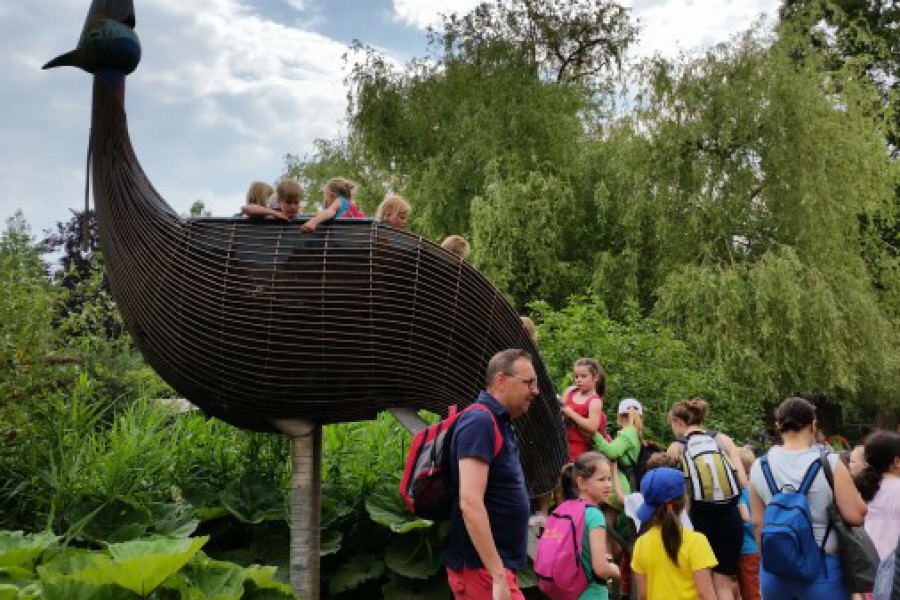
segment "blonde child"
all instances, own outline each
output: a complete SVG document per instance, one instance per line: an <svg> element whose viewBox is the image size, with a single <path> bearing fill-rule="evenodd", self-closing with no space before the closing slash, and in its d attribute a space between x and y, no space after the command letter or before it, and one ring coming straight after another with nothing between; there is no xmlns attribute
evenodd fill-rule
<svg viewBox="0 0 900 600"><path fill-rule="evenodd" d="M712 579L711 568L718 563L705 535L683 528L678 515L683 511L686 501L684 474L681 470L663 467L647 472L640 484L643 501L637 512L639 521L651 523L649 529L637 539L633 551L631 567L634 572L639 600L716 600Z"/></svg>
<svg viewBox="0 0 900 600"><path fill-rule="evenodd" d="M276 218L289 221L299 213L301 200L303 193L301 186L295 179L282 179L275 188L278 201L278 209L271 209L265 203L261 204L248 203L242 207L242 213L250 219L265 218Z"/></svg>
<svg viewBox="0 0 900 600"><path fill-rule="evenodd" d="M593 436L598 433L608 441L606 418L603 412L603 397L606 385L606 376L598 361L591 358L580 358L573 364L573 374L574 384L565 391L562 401L562 411L567 420L566 427L570 461L574 462L582 454L591 449Z"/></svg>
<svg viewBox="0 0 900 600"><path fill-rule="evenodd" d="M402 196L391 194L386 196L379 206L376 212L376 219L382 221L386 222L393 227L400 229L405 229L409 215L411 211L411 206Z"/></svg>
<svg viewBox="0 0 900 600"><path fill-rule="evenodd" d="M536 327L534 321L530 317L526 316L522 316L520 317L523 327L533 341L537 342L537 332Z"/></svg>
<svg viewBox="0 0 900 600"><path fill-rule="evenodd" d="M760 563L760 554L756 542L750 509L749 487L744 487L739 502L739 509L744 525L744 537L740 555L738 561L738 584L741 600L761 600L759 573ZM756 458L751 448L744 446L737 449L745 471L749 473Z"/></svg>
<svg viewBox="0 0 900 600"><path fill-rule="evenodd" d="M325 208L317 212L317 214L301 226L301 232L313 232L321 222L332 219L353 218L361 218L366 216L352 201L352 194L355 184L349 180L339 177L331 178L323 187L324 203Z"/></svg>
<svg viewBox="0 0 900 600"><path fill-rule="evenodd" d="M441 247L455 254L464 260L468 260L470 253L470 246L467 240L461 236L457 235L450 235L443 240Z"/></svg>
<svg viewBox="0 0 900 600"><path fill-rule="evenodd" d="M597 582L619 577L619 568L609 560L606 536L606 521L600 508L606 500L612 487L612 473L609 461L601 454L594 452L588 452L581 455L574 463L570 463L563 468L561 486L565 500L580 499L593 506L587 506L585 513L584 541L582 547L582 566L587 574L593 573L594 577L589 577L590 583L585 591L579 596L578 600L607 600L609 596L608 587Z"/></svg>
<svg viewBox="0 0 900 600"><path fill-rule="evenodd" d="M258 181L254 181L250 186L247 192L246 199L246 204L250 205L267 206L267 202L270 196L275 193L274 187L266 183Z"/></svg>

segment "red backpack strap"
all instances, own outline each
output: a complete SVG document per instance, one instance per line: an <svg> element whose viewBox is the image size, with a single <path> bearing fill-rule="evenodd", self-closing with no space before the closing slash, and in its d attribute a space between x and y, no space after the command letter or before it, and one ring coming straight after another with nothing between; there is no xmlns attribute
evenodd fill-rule
<svg viewBox="0 0 900 600"><path fill-rule="evenodd" d="M474 403L469 406L463 412L470 410L480 410L488 413L492 422L494 433L494 451L493 456L496 457L501 451L503 443L503 437L498 424L494 415L488 406L480 403Z"/></svg>

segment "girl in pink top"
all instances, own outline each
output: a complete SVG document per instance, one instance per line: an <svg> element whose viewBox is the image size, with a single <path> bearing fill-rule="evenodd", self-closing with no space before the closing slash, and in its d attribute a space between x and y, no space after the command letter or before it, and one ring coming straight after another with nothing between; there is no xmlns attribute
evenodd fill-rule
<svg viewBox="0 0 900 600"><path fill-rule="evenodd" d="M864 527L875 545L882 560L894 552L900 541L900 434L884 431L871 435L867 440L865 446L865 458L867 465L855 480L863 499L869 504Z"/></svg>
<svg viewBox="0 0 900 600"><path fill-rule="evenodd" d="M605 414L603 412L603 396L605 392L606 376L598 361L591 358L580 358L574 363L573 370L574 385L564 392L562 412L566 418L566 429L570 461L575 462L579 456L591 449L593 436L599 432L608 442L610 440L607 431Z"/></svg>

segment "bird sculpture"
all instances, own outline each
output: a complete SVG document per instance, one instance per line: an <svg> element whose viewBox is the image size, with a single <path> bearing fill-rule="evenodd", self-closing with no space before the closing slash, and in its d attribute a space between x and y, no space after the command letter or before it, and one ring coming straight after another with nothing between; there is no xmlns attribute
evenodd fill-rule
<svg viewBox="0 0 900 600"><path fill-rule="evenodd" d="M132 1L94 0L76 48L44 66L76 66L94 75L90 145L93 191L101 246L113 296L129 332L146 361L182 396L212 416L248 430L275 431L277 422L300 419L321 424L369 419L387 408L425 409L444 414L450 405L466 406L484 386L485 363L494 353L507 348L523 348L533 353L541 391L528 413L515 423L529 491L535 496L553 490L566 455L565 435L555 389L534 344L503 294L469 263L421 237L369 219L340 220L320 226L314 234L300 233L300 219L291 223L230 218L183 218L158 194L140 166L130 140L124 104L126 76L136 69L141 55Z"/></svg>

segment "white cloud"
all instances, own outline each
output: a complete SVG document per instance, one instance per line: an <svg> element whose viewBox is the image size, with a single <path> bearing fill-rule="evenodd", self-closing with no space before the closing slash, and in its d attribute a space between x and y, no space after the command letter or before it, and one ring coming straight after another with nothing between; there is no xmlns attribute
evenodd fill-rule
<svg viewBox="0 0 900 600"><path fill-rule="evenodd" d="M674 56L681 50L688 50L725 41L735 33L748 29L761 12L773 17L780 0L622 0L623 4L632 8L632 17L640 22L642 30L634 55L638 57L649 56L658 52L666 56ZM394 0L393 5L396 19L422 29L440 24L440 14L458 13L464 14L479 4L479 0L435 0L428 2L417 0Z"/></svg>
<svg viewBox="0 0 900 600"><path fill-rule="evenodd" d="M399 21L406 23L424 30L428 27L439 25L441 21L440 15L459 14L463 14L468 12L481 2L477 0L433 0L429 1L415 0L393 0L394 12Z"/></svg>
<svg viewBox="0 0 900 600"><path fill-rule="evenodd" d="M762 13L774 18L780 0L626 0L625 4L631 6L633 16L641 26L639 40L633 54L638 57L645 57L658 53L673 58L680 50L690 50L723 42L735 34L750 28L756 18Z"/></svg>
<svg viewBox="0 0 900 600"><path fill-rule="evenodd" d="M202 198L215 215L236 213L249 183L255 179L274 180L281 171L284 154L309 152L316 137L334 138L341 130L346 107L343 59L347 46L313 31L291 27L254 13L238 0L198 0L189 4L179 0L147 0L137 5L137 30L143 45L143 62L129 78L126 99L132 141L148 177L178 212L185 212L195 199ZM72 69L43 72L38 66L72 47L78 38L86 4L73 0L41 0L35 4L18 3L3 9L11 13L0 27L0 68L7 74L0 82L6 116L0 123L0 218L21 207L37 232L69 217L69 208L78 209L83 202L84 160L89 122L90 76Z"/></svg>

